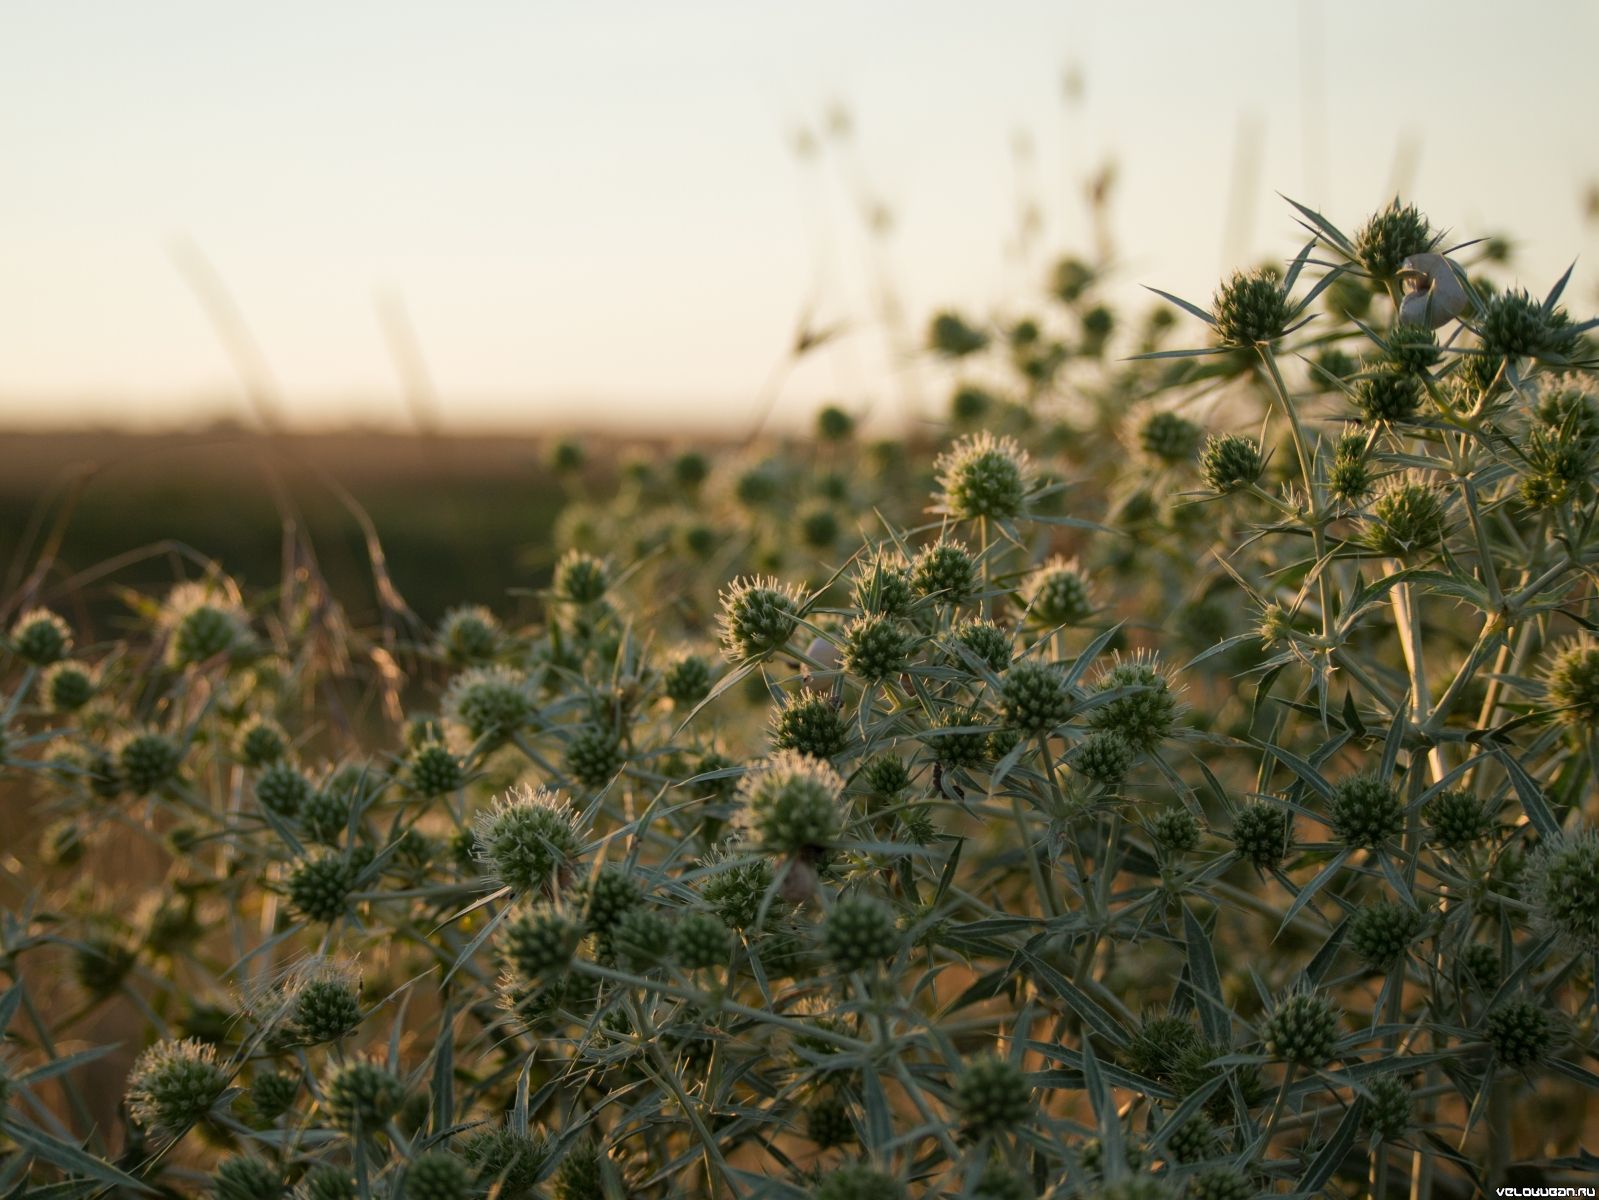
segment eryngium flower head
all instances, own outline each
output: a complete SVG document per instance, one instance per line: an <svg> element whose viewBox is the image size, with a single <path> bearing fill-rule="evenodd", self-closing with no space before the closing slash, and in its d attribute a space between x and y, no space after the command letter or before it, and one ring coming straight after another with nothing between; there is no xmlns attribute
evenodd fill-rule
<svg viewBox="0 0 1599 1200"><path fill-rule="evenodd" d="M1011 437L997 437L986 431L960 439L935 464L941 492L938 510L960 519L989 518L1005 521L1020 516L1025 510L1031 472L1030 458Z"/></svg>
<svg viewBox="0 0 1599 1200"><path fill-rule="evenodd" d="M915 557L911 570L912 584L918 596L949 604L961 604L976 596L981 584L975 558L965 545L957 541L940 541L922 549Z"/></svg>
<svg viewBox="0 0 1599 1200"><path fill-rule="evenodd" d="M345 913L358 873L356 865L345 856L334 854L324 854L319 857L305 860L288 877L288 897L294 909L309 920L332 923Z"/></svg>
<svg viewBox="0 0 1599 1200"><path fill-rule="evenodd" d="M1559 719L1565 723L1580 726L1590 726L1599 721L1599 643L1586 635L1565 643L1557 652L1545 672L1544 680L1550 705L1557 710Z"/></svg>
<svg viewBox="0 0 1599 1200"><path fill-rule="evenodd" d="M1364 543L1372 552L1397 558L1420 557L1435 551L1442 543L1446 530L1446 516L1443 502L1437 490L1427 484L1413 480L1400 480L1385 490L1376 500L1362 533Z"/></svg>
<svg viewBox="0 0 1599 1200"><path fill-rule="evenodd" d="M424 797L431 797L453 792L462 786L465 776L461 761L444 745L434 740L421 744L412 751L407 765L410 784L415 793Z"/></svg>
<svg viewBox="0 0 1599 1200"><path fill-rule="evenodd" d="M1493 817L1488 805L1467 790L1446 790L1436 794L1426 801L1422 809L1422 816L1432 841L1450 850L1462 850L1491 833L1494 826Z"/></svg>
<svg viewBox="0 0 1599 1200"><path fill-rule="evenodd" d="M1355 381L1353 402L1368 422L1394 424L1408 422L1414 419L1420 407L1423 394L1421 383L1415 375L1392 369L1379 369Z"/></svg>
<svg viewBox="0 0 1599 1200"><path fill-rule="evenodd" d="M498 621L489 610L481 606L464 606L451 609L445 616L439 627L438 642L439 649L449 663L457 667L463 667L486 664L493 659L500 646L502 634Z"/></svg>
<svg viewBox="0 0 1599 1200"><path fill-rule="evenodd" d="M555 569L552 589L555 596L564 602L578 606L594 605L603 599L609 586L608 572L601 560L573 548L568 551L558 563Z"/></svg>
<svg viewBox="0 0 1599 1200"><path fill-rule="evenodd" d="M174 587L162 608L160 621L168 632L167 655L170 665L181 667L201 663L224 654L230 654L244 647L250 639L248 620L230 584L226 582L189 582Z"/></svg>
<svg viewBox="0 0 1599 1200"><path fill-rule="evenodd" d="M226 1159L219 1164L212 1176L212 1191L217 1200L276 1200L284 1191L282 1175L277 1167L258 1157L251 1155L240 1155Z"/></svg>
<svg viewBox="0 0 1599 1200"><path fill-rule="evenodd" d="M227 1076L217 1064L215 1048L194 1038L182 1041L168 1040L159 1042L144 1051L135 1063L128 1078L126 1097L129 1113L138 1125L153 1132L176 1134L203 1117L227 1087Z"/></svg>
<svg viewBox="0 0 1599 1200"><path fill-rule="evenodd" d="M406 1090L403 1081L374 1062L354 1061L338 1067L325 1085L323 1103L334 1126L346 1132L369 1134L380 1129L399 1111L405 1100Z"/></svg>
<svg viewBox="0 0 1599 1200"><path fill-rule="evenodd" d="M774 713L772 721L772 735L774 750L791 750L816 758L829 759L843 752L848 743L849 731L847 723L830 701L823 696L805 695L792 701Z"/></svg>
<svg viewBox="0 0 1599 1200"><path fill-rule="evenodd" d="M838 839L843 817L840 805L844 782L832 768L820 760L792 751L782 751L772 757L763 768L746 775L740 783L739 795L745 805L741 816L757 846L771 853L785 854L828 845Z"/></svg>
<svg viewBox="0 0 1599 1200"><path fill-rule="evenodd" d="M1403 832L1405 816L1403 802L1390 785L1373 775L1357 775L1337 784L1329 801L1329 820L1334 833L1346 846L1375 849Z"/></svg>
<svg viewBox="0 0 1599 1200"><path fill-rule="evenodd" d="M1438 344L1436 333L1428 326L1411 323L1402 323L1393 327L1386 336L1387 345L1386 360L1397 369L1416 375L1424 375L1442 359L1442 350Z"/></svg>
<svg viewBox="0 0 1599 1200"><path fill-rule="evenodd" d="M1385 1075L1372 1080L1367 1089L1367 1106L1361 1123L1368 1134L1383 1141L1392 1141L1403 1137L1410 1127L1411 1091L1405 1080L1396 1075Z"/></svg>
<svg viewBox="0 0 1599 1200"><path fill-rule="evenodd" d="M507 1200L523 1200L531 1194L552 1154L552 1147L544 1136L519 1133L508 1125L477 1129L463 1139L460 1152L472 1169L479 1189Z"/></svg>
<svg viewBox="0 0 1599 1200"><path fill-rule="evenodd" d="M1260 269L1250 272L1238 272L1216 292L1211 310L1216 338L1221 346L1232 348L1252 348L1258 344L1273 341L1282 336L1291 318L1292 308L1277 271L1270 269Z"/></svg>
<svg viewBox="0 0 1599 1200"><path fill-rule="evenodd" d="M1277 1059L1305 1067L1318 1068L1326 1064L1333 1054L1338 1038L1338 1013L1330 999L1318 992L1300 991L1288 994L1269 1015L1262 1028L1262 1042L1267 1053Z"/></svg>
<svg viewBox="0 0 1599 1200"><path fill-rule="evenodd" d="M975 1135L1004 1132L1024 1124L1032 1117L1035 1108L1031 1086L1021 1068L1011 1061L995 1057L984 1057L970 1061L956 1079L953 1091L953 1103L965 1130Z"/></svg>
<svg viewBox="0 0 1599 1200"><path fill-rule="evenodd" d="M94 678L90 671L78 663L62 660L52 664L45 670L41 682L41 689L47 706L55 713L70 713L82 708L93 698L96 686Z"/></svg>
<svg viewBox="0 0 1599 1200"><path fill-rule="evenodd" d="M22 660L34 666L46 666L64 658L72 646L72 630L61 617L48 609L36 608L23 613L13 625L11 633L11 650Z"/></svg>
<svg viewBox="0 0 1599 1200"><path fill-rule="evenodd" d="M899 675L908 666L916 639L892 617L867 615L854 619L845 631L842 665L847 672L867 682L877 682Z"/></svg>
<svg viewBox="0 0 1599 1200"><path fill-rule="evenodd" d="M1260 446L1253 438L1235 434L1213 435L1208 439L1200 458L1201 475L1207 487L1220 494L1227 494L1241 490L1257 483L1264 472L1265 462Z"/></svg>
<svg viewBox="0 0 1599 1200"><path fill-rule="evenodd" d="M1480 317L1479 332L1483 349L1490 358L1563 357L1571 351L1578 337L1563 308L1548 309L1524 290L1507 290L1488 297Z"/></svg>
<svg viewBox="0 0 1599 1200"><path fill-rule="evenodd" d="M840 897L833 905L822 923L822 944L827 958L840 972L848 973L867 970L892 959L900 948L901 938L893 911L878 899L862 895Z"/></svg>
<svg viewBox="0 0 1599 1200"><path fill-rule="evenodd" d="M598 789L609 783L625 764L626 760L616 734L608 728L596 727L577 732L568 743L565 752L565 766L570 777L591 790Z"/></svg>
<svg viewBox="0 0 1599 1200"><path fill-rule="evenodd" d="M757 578L736 580L721 596L720 622L723 642L730 658L736 661L760 661L782 651L794 633L803 610L802 598L793 590L775 579Z"/></svg>
<svg viewBox="0 0 1599 1200"><path fill-rule="evenodd" d="M257 1116L268 1122L275 1121L291 1109L297 1097L301 1081L298 1074L267 1072L256 1076L251 1085L249 1093L250 1107Z"/></svg>
<svg viewBox="0 0 1599 1200"><path fill-rule="evenodd" d="M856 606L864 613L890 617L906 615L918 597L911 570L898 553L881 550L858 562L852 582L852 595Z"/></svg>
<svg viewBox="0 0 1599 1200"><path fill-rule="evenodd" d="M1162 810L1150 819L1148 827L1151 836L1157 846L1169 853L1184 853L1196 849L1200 843L1201 833L1198 821L1187 809L1177 805Z"/></svg>
<svg viewBox="0 0 1599 1200"><path fill-rule="evenodd" d="M290 1019L299 1038L309 1044L321 1044L341 1040L357 1030L362 1018L356 978L350 968L324 961L315 964L305 975L291 986Z"/></svg>
<svg viewBox="0 0 1599 1200"><path fill-rule="evenodd" d="M1202 430L1196 425L1175 412L1159 411L1150 415L1139 428L1138 437L1139 445L1144 452L1162 463L1173 465L1191 460L1198 449Z"/></svg>
<svg viewBox="0 0 1599 1200"><path fill-rule="evenodd" d="M1514 1069L1527 1069L1542 1063L1554 1048L1557 1038L1556 1024L1544 1003L1528 998L1512 998L1491 1009L1482 1020L1482 1033L1498 1063Z"/></svg>
<svg viewBox="0 0 1599 1200"><path fill-rule="evenodd" d="M1397 196L1388 206L1371 216L1356 233L1353 243L1354 259L1377 285L1385 287L1396 278L1406 258L1429 251L1436 240L1426 217L1411 205L1400 206Z"/></svg>
<svg viewBox="0 0 1599 1200"><path fill-rule="evenodd" d="M742 930L752 927L760 918L764 906L769 913L781 907L778 902L769 898L774 879L772 865L765 858L736 858L719 851L704 860L708 870L700 889L703 898L730 927Z"/></svg>
<svg viewBox="0 0 1599 1200"><path fill-rule="evenodd" d="M238 733L235 744L235 754L246 767L259 768L282 757L287 750L287 739L282 730L273 723L258 716L248 719Z"/></svg>
<svg viewBox="0 0 1599 1200"><path fill-rule="evenodd" d="M456 675L451 681L444 697L443 710L446 716L465 733L469 742L485 741L496 744L509 738L528 722L532 714L532 703L529 697L525 678L521 673L502 666L470 668Z"/></svg>
<svg viewBox="0 0 1599 1200"><path fill-rule="evenodd" d="M666 670L663 680L663 689L667 697L676 708L692 708L709 694L712 684L712 670L708 660L699 654L686 654L674 661Z"/></svg>
<svg viewBox="0 0 1599 1200"><path fill-rule="evenodd" d="M1090 581L1077 560L1057 556L1051 558L1029 575L1023 586L1023 595L1027 608L1027 620L1035 625L1048 628L1079 624L1089 619L1095 610Z"/></svg>
<svg viewBox="0 0 1599 1200"><path fill-rule="evenodd" d="M1013 651L1013 636L989 620L971 619L955 626L953 633L955 644L973 656L990 671L997 674L1005 671L1011 662Z"/></svg>
<svg viewBox="0 0 1599 1200"><path fill-rule="evenodd" d="M1367 459L1368 435L1354 430L1342 435L1336 443L1334 457L1328 473L1328 487L1331 495L1346 504L1352 505L1360 503L1370 494L1373 484L1372 470Z"/></svg>
<svg viewBox="0 0 1599 1200"><path fill-rule="evenodd" d="M1067 719L1073 709L1073 696L1062 671L1050 664L1030 660L1013 663L1002 677L1000 700L1004 724L1028 734L1047 735Z"/></svg>
<svg viewBox="0 0 1599 1200"><path fill-rule="evenodd" d="M1369 968L1388 969L1407 953L1410 947L1426 928L1427 919L1424 913L1410 906L1394 902L1381 902L1361 906L1352 916L1348 928L1349 945Z"/></svg>
<svg viewBox="0 0 1599 1200"><path fill-rule="evenodd" d="M988 761L988 731L980 728L984 722L974 710L950 706L939 713L925 739L935 761L945 768L973 769Z"/></svg>
<svg viewBox="0 0 1599 1200"><path fill-rule="evenodd" d="M689 970L707 969L723 964L727 959L731 942L731 932L719 917L710 912L689 912L676 922L671 931L671 959L680 966Z"/></svg>
<svg viewBox="0 0 1599 1200"><path fill-rule="evenodd" d="M355 1179L345 1169L325 1164L321 1164L311 1168L303 1178L296 1191L297 1200L356 1200L357 1190Z"/></svg>
<svg viewBox="0 0 1599 1200"><path fill-rule="evenodd" d="M1541 928L1557 936L1566 946L1586 954L1599 951L1599 832L1589 829L1549 841L1538 850L1530 864L1528 894L1533 906L1535 920Z"/></svg>
<svg viewBox="0 0 1599 1200"><path fill-rule="evenodd" d="M404 1180L404 1194L407 1200L464 1200L476 1191L466 1163L461 1157L446 1150L435 1149L417 1155L406 1168Z"/></svg>
<svg viewBox="0 0 1599 1200"><path fill-rule="evenodd" d="M1087 721L1092 728L1117 734L1138 751L1150 751L1173 732L1181 706L1173 690L1169 676L1154 657L1141 654L1130 659L1117 661L1098 675L1093 685L1093 693L1099 695L1133 689L1124 694L1087 710Z"/></svg>
<svg viewBox="0 0 1599 1200"><path fill-rule="evenodd" d="M1120 733L1110 730L1101 730L1092 734L1077 747L1069 760L1075 771L1094 782L1109 786L1119 783L1123 779L1135 760L1138 751Z"/></svg>
<svg viewBox="0 0 1599 1200"><path fill-rule="evenodd" d="M518 783L497 799L491 807L476 817L476 856L495 879L519 893L529 894L549 887L569 869L580 849L578 819L569 802L551 790Z"/></svg>
<svg viewBox="0 0 1599 1200"><path fill-rule="evenodd" d="M620 916L610 934L610 945L618 964L625 970L641 973L664 962L670 952L672 941L672 923L665 913L655 908L639 905L627 911Z"/></svg>
<svg viewBox="0 0 1599 1200"><path fill-rule="evenodd" d="M928 338L929 347L945 357L956 358L968 356L985 348L989 340L987 333L970 325L957 313L947 311L936 314L929 325Z"/></svg>
<svg viewBox="0 0 1599 1200"><path fill-rule="evenodd" d="M1203 1039L1193 1021L1182 1016L1157 1015L1144 1017L1125 1050L1127 1065L1138 1074L1158 1082L1169 1080L1173 1077L1179 1059L1185 1052L1203 1046Z"/></svg>
<svg viewBox="0 0 1599 1200"><path fill-rule="evenodd" d="M275 814L287 817L296 815L313 790L310 780L296 767L287 761L279 760L265 766L256 781L254 791L256 800L262 807Z"/></svg>
<svg viewBox="0 0 1599 1200"><path fill-rule="evenodd" d="M118 771L129 792L136 796L145 796L161 788L175 776L183 756L182 749L170 738L155 732L146 732L129 736L120 746L117 757Z"/></svg>
<svg viewBox="0 0 1599 1200"><path fill-rule="evenodd" d="M1184 1195L1187 1200L1252 1200L1260 1194L1260 1190L1250 1178L1235 1168L1220 1167L1203 1171L1191 1177Z"/></svg>

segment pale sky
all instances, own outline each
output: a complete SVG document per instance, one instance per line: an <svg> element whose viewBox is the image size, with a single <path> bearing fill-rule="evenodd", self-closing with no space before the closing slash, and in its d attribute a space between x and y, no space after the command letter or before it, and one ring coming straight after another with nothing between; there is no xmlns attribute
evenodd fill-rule
<svg viewBox="0 0 1599 1200"><path fill-rule="evenodd" d="M917 331L944 304L983 314L1020 311L1049 256L1087 245L1080 181L1108 157L1121 169L1114 220L1124 294L1148 282L1205 302L1223 268L1293 251L1296 231L1280 190L1352 226L1396 187L1461 236L1511 232L1524 282L1541 290L1580 253L1574 305L1594 307L1594 236L1584 220L1585 189L1599 174L1593 119L1599 111L1599 7L1587 2L1257 3L752 2L430 3L0 0L0 422L63 425L94 418L166 424L244 411L236 373L175 260L174 246L198 247L231 292L296 422L407 420L376 297L401 296L451 426L746 421L803 308L854 331L785 382L779 413L795 421L825 397L892 410L902 400L873 295L884 270ZM1027 265L1014 260L1018 134L1034 144L1031 186L1044 206L1043 255ZM1259 128L1261 155L1245 199L1255 218L1234 263L1224 246L1241 128ZM847 157L829 151L808 168L792 151L797 130L819 131L832 104L847 104L857 129ZM870 249L851 199L856 170L897 218L880 256ZM941 404L945 381L918 367L904 385ZM1086 88L1081 107L1063 105L1063 76L1075 65Z"/></svg>

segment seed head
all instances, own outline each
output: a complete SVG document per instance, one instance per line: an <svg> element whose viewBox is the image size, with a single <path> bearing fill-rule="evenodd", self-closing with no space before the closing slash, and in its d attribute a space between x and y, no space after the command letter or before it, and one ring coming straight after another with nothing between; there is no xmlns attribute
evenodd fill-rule
<svg viewBox="0 0 1599 1200"><path fill-rule="evenodd" d="M1149 752L1172 734L1181 707L1168 676L1155 657L1142 654L1127 660L1118 660L1098 675L1091 690L1098 695L1132 689L1125 694L1087 710L1087 721L1092 728L1117 734L1136 750Z"/></svg>
<svg viewBox="0 0 1599 1200"><path fill-rule="evenodd" d="M1011 520L1024 514L1030 483L1031 467L1029 457L1011 437L997 437L985 431L961 439L938 459L935 465L941 492L938 510L960 519L992 518L998 520Z"/></svg>
<svg viewBox="0 0 1599 1200"><path fill-rule="evenodd" d="M804 606L798 593L774 579L753 578L735 581L722 595L720 620L723 641L730 658L736 661L761 661L783 651L794 633Z"/></svg>
<svg viewBox="0 0 1599 1200"><path fill-rule="evenodd" d="M1352 916L1348 929L1349 945L1370 969L1385 970L1393 967L1408 951L1410 947L1424 932L1427 922L1426 914L1407 905L1393 902L1381 902L1360 907Z"/></svg>
<svg viewBox="0 0 1599 1200"><path fill-rule="evenodd" d="M508 739L531 720L533 709L525 678L521 673L502 666L470 668L457 674L451 681L444 698L443 711L452 723L464 731L470 743L482 741L496 745Z"/></svg>
<svg viewBox="0 0 1599 1200"><path fill-rule="evenodd" d="M1557 1039L1555 1023L1542 1003L1528 998L1512 998L1492 1009L1483 1017L1482 1032L1498 1064L1515 1069L1529 1069L1542 1063L1553 1050Z"/></svg>
<svg viewBox="0 0 1599 1200"><path fill-rule="evenodd" d="M400 1111L406 1097L406 1088L401 1080L386 1069L372 1062L354 1061L337 1068L325 1084L323 1102L334 1127L359 1136L371 1134L379 1130Z"/></svg>
<svg viewBox="0 0 1599 1200"><path fill-rule="evenodd" d="M1279 1060L1311 1068L1321 1068L1333 1055L1338 1038L1338 1013L1329 999L1319 992L1299 991L1286 995L1267 1018L1262 1029L1262 1041L1267 1053Z"/></svg>
<svg viewBox="0 0 1599 1200"><path fill-rule="evenodd" d="M133 735L122 743L117 756L117 768L123 782L130 793L141 797L157 791L174 778L182 761L183 751L171 738L153 731Z"/></svg>
<svg viewBox="0 0 1599 1200"><path fill-rule="evenodd" d="M41 682L43 696L50 710L57 713L71 713L83 708L94 696L96 688L94 677L88 669L75 662L63 660L51 664L44 672Z"/></svg>
<svg viewBox="0 0 1599 1200"><path fill-rule="evenodd" d="M1023 593L1027 606L1027 619L1035 625L1050 628L1065 625L1076 625L1087 621L1095 611L1091 583L1077 561L1057 556L1050 559L1031 574L1024 584Z"/></svg>
<svg viewBox="0 0 1599 1200"><path fill-rule="evenodd" d="M940 541L924 548L917 554L911 568L912 587L917 595L940 603L957 605L967 602L977 594L981 585L974 556L963 543L956 541Z"/></svg>
<svg viewBox="0 0 1599 1200"><path fill-rule="evenodd" d="M1157 411L1146 418L1138 431L1139 445L1144 452L1161 463L1175 465L1190 461L1198 451L1202 430L1197 425L1176 413L1168 411Z"/></svg>
<svg viewBox="0 0 1599 1200"><path fill-rule="evenodd" d="M965 1130L976 1136L992 1133L1003 1133L1025 1124L1035 1111L1032 1088L1021 1068L1009 1060L995 1057L983 1057L970 1061L956 1079L953 1091L953 1103Z"/></svg>
<svg viewBox="0 0 1599 1200"><path fill-rule="evenodd" d="M1211 435L1207 441L1200 458L1200 469L1203 480L1211 490L1220 494L1229 494L1257 484L1264 471L1265 461L1258 443L1252 438L1235 434Z"/></svg>
<svg viewBox="0 0 1599 1200"><path fill-rule="evenodd" d="M254 791L256 800L262 807L275 814L286 817L294 817L313 791L312 784L305 774L289 762L280 759L265 766L256 780Z"/></svg>
<svg viewBox="0 0 1599 1200"><path fill-rule="evenodd" d="M679 965L688 970L708 969L721 965L727 961L731 943L731 932L719 917L709 912L689 912L676 922L671 931L671 958Z"/></svg>
<svg viewBox="0 0 1599 1200"><path fill-rule="evenodd" d="M666 695L676 709L690 709L701 701L709 694L712 684L712 670L708 660L698 654L686 654L676 660L668 668L663 679L663 687Z"/></svg>
<svg viewBox="0 0 1599 1200"><path fill-rule="evenodd" d="M744 804L743 817L755 843L769 853L786 854L829 845L837 839L842 826L841 798L844 782L833 769L821 760L787 749L774 755L764 767L743 777L738 792Z"/></svg>
<svg viewBox="0 0 1599 1200"><path fill-rule="evenodd" d="M60 617L48 609L36 608L24 612L13 625L11 633L11 650L22 660L34 666L46 666L64 659L72 645L71 627Z"/></svg>
<svg viewBox="0 0 1599 1200"><path fill-rule="evenodd" d="M1354 403L1366 421L1376 423L1398 424L1413 421L1420 407L1424 391L1420 382L1414 374L1395 369L1382 368L1374 371L1357 380L1354 386Z"/></svg>
<svg viewBox="0 0 1599 1200"><path fill-rule="evenodd" d="M568 801L549 789L519 783L495 800L494 804L476 818L476 856L497 881L526 896L549 888L569 870L580 850L578 818Z"/></svg>
<svg viewBox="0 0 1599 1200"><path fill-rule="evenodd" d="M498 622L489 610L480 606L465 606L451 609L441 622L438 633L438 648L452 667L464 667L485 665L493 660L499 649L503 635Z"/></svg>
<svg viewBox="0 0 1599 1200"><path fill-rule="evenodd" d="M288 878L289 900L294 909L309 920L332 923L345 913L358 874L355 863L341 855L325 854L301 863Z"/></svg>
<svg viewBox="0 0 1599 1200"><path fill-rule="evenodd" d="M1437 490L1427 484L1412 480L1399 480L1379 495L1362 532L1365 545L1375 553L1398 558L1419 558L1436 551L1443 541L1446 533L1446 518L1443 503Z"/></svg>
<svg viewBox="0 0 1599 1200"><path fill-rule="evenodd" d="M865 971L892 960L897 953L902 940L892 910L879 900L865 895L853 895L840 898L835 902L822 924L823 949L829 961L842 973Z"/></svg>
<svg viewBox="0 0 1599 1200"><path fill-rule="evenodd" d="M1399 1076L1390 1074L1378 1077L1368 1085L1367 1104L1362 1124L1368 1134L1383 1141L1394 1141L1404 1136L1410 1127L1411 1105L1411 1090L1406 1081Z"/></svg>
<svg viewBox="0 0 1599 1200"><path fill-rule="evenodd" d="M408 1200L466 1200L474 1191L466 1162L456 1154L443 1150L431 1150L418 1155L410 1164L405 1173L404 1194Z"/></svg>
<svg viewBox="0 0 1599 1200"><path fill-rule="evenodd" d="M1215 336L1221 346L1231 348L1252 348L1261 343L1269 343L1283 336L1293 312L1280 277L1275 270L1262 269L1251 272L1238 272L1216 292L1212 306Z"/></svg>
<svg viewBox="0 0 1599 1200"><path fill-rule="evenodd" d="M792 701L773 714L772 727L773 748L778 751L789 750L820 759L830 759L842 753L848 744L849 728L843 717L826 697L807 695Z"/></svg>
<svg viewBox="0 0 1599 1200"><path fill-rule="evenodd" d="M1000 698L1002 714L1005 724L1027 734L1046 735L1066 721L1073 709L1073 695L1063 673L1056 667L1038 661L1029 660L1013 663L1002 676Z"/></svg>
<svg viewBox="0 0 1599 1200"><path fill-rule="evenodd" d="M1565 834L1544 844L1533 857L1529 865L1529 898L1533 904L1535 919L1542 928L1554 934L1568 947L1586 954L1599 951L1599 832L1589 829Z"/></svg>
<svg viewBox="0 0 1599 1200"><path fill-rule="evenodd" d="M1405 259L1413 255L1429 252L1436 240L1427 218L1412 205L1401 206L1397 196L1389 205L1369 218L1356 233L1353 244L1355 260L1377 286L1385 288L1396 279Z"/></svg>
<svg viewBox="0 0 1599 1200"><path fill-rule="evenodd" d="M212 1191L217 1200L276 1200L284 1192L284 1183L278 1168L258 1157L251 1155L240 1155L226 1159L219 1164L212 1176Z"/></svg>
<svg viewBox="0 0 1599 1200"><path fill-rule="evenodd" d="M973 656L993 673L1003 673L1010 666L1013 653L1013 635L988 620L972 619L956 625L953 631L954 642Z"/></svg>
<svg viewBox="0 0 1599 1200"><path fill-rule="evenodd" d="M1337 785L1329 802L1329 818L1334 833L1346 846L1376 849L1401 833L1404 826L1404 806L1395 790L1387 783L1373 775L1359 775L1345 780Z"/></svg>
<svg viewBox="0 0 1599 1200"><path fill-rule="evenodd" d="M227 1076L217 1064L215 1048L194 1039L181 1041L167 1040L152 1045L137 1059L128 1078L126 1100L130 1115L141 1126L156 1133L178 1133L203 1117L222 1094L227 1085Z"/></svg>
<svg viewBox="0 0 1599 1200"><path fill-rule="evenodd" d="M867 682L879 682L899 675L908 667L915 645L915 638L892 617L867 615L854 619L844 633L843 667L849 673Z"/></svg>
<svg viewBox="0 0 1599 1200"><path fill-rule="evenodd" d="M1599 722L1599 644L1586 634L1563 644L1555 654L1545 671L1544 678L1549 702L1563 722L1580 727L1587 727Z"/></svg>

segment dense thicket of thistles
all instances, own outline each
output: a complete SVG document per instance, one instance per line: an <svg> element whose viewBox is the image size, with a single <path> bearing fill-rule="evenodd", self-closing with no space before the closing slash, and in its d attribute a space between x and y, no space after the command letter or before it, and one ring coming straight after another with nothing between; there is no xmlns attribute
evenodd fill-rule
<svg viewBox="0 0 1599 1200"><path fill-rule="evenodd" d="M309 568L251 595L213 563L104 626L66 620L107 600L52 590L50 571L5 604L0 764L14 793L0 959L0 1180L76 1197L135 1184L232 1196L602 1197L1248 1197L1265 1191L1465 1195L1525 1160L1552 1183L1589 1130L1599 904L1594 567L1599 564L1599 408L1587 328L1549 299L1480 282L1470 248L1456 262L1478 293L1460 321L1438 330L1394 326L1410 255L1439 248L1425 217L1396 201L1349 236L1307 211L1319 245L1293 263L1231 276L1213 301L1209 347L1111 363L1121 324L1099 295L1101 267L1063 262L1039 316L998 323L941 313L929 341L954 399L935 440L866 442L853 412L826 409L814 439L630 462L561 519L558 569L519 609L464 595L435 630L405 619L354 630ZM1173 321L1159 316L1126 333L1129 350L1170 350ZM582 448L563 442L554 467L577 470Z"/></svg>

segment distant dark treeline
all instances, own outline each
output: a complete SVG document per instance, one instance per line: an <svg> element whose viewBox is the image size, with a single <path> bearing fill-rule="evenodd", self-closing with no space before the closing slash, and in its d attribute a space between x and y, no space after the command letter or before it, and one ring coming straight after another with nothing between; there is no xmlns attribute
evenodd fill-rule
<svg viewBox="0 0 1599 1200"><path fill-rule="evenodd" d="M83 572L169 539L216 560L225 571L256 589L272 588L282 576L285 521L306 529L323 575L358 623L375 619L377 608L366 539L352 502L369 517L383 548L393 582L419 617L433 623L447 608L468 598L501 607L509 589L538 587L547 582L552 561L552 527L566 493L545 467L544 446L534 438L427 438L360 432L278 437L223 431L166 435L110 433L0 435L0 575L9 591L32 570L54 535L60 538L45 589L51 603L100 623L127 613L116 597L116 585L160 591L181 571L196 573L165 554L130 563L64 596L62 586Z"/></svg>

